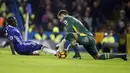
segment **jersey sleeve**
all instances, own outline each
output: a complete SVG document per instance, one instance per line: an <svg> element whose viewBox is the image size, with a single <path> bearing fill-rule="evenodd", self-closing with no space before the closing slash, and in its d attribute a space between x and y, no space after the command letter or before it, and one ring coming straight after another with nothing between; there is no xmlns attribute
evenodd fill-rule
<svg viewBox="0 0 130 73"><path fill-rule="evenodd" d="M69 18L68 17L64 17L61 22L66 25L68 25L68 22L67 22Z"/></svg>
<svg viewBox="0 0 130 73"><path fill-rule="evenodd" d="M72 26L73 23L72 22L69 18L70 17L64 17L62 21L62 22L65 26L65 32L72 32L73 31Z"/></svg>
<svg viewBox="0 0 130 73"><path fill-rule="evenodd" d="M13 40L13 36L9 36L8 40L9 38L9 40Z"/></svg>
<svg viewBox="0 0 130 73"><path fill-rule="evenodd" d="M14 33L13 30L7 30L8 41L9 39L11 41L15 38L13 37Z"/></svg>
<svg viewBox="0 0 130 73"><path fill-rule="evenodd" d="M66 28L65 26L65 32L73 32L73 30L71 26L67 26Z"/></svg>

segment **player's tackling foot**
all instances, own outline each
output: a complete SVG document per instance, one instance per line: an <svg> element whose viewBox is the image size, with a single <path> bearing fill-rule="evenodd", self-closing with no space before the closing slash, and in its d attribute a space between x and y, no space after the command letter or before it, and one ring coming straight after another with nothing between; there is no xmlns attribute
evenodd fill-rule
<svg viewBox="0 0 130 73"><path fill-rule="evenodd" d="M81 56L74 55L73 58L74 59L81 59Z"/></svg>
<svg viewBox="0 0 130 73"><path fill-rule="evenodd" d="M127 61L127 55L125 54L120 58L123 59L125 61Z"/></svg>

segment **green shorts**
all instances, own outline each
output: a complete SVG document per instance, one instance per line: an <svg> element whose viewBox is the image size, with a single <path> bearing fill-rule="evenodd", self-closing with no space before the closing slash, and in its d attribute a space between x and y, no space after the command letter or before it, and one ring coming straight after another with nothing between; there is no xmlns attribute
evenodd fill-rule
<svg viewBox="0 0 130 73"><path fill-rule="evenodd" d="M96 46L96 44L95 40L93 36L81 36L79 35L77 43L78 42L81 46L82 44L87 51L92 57L96 56L98 53Z"/></svg>

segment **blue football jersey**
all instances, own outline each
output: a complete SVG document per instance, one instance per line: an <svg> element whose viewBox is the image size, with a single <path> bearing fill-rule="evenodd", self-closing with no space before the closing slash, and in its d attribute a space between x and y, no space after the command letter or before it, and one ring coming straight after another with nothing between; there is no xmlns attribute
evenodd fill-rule
<svg viewBox="0 0 130 73"><path fill-rule="evenodd" d="M21 44L21 46L23 41L22 36L18 29L15 27L9 25L6 27L8 40L12 40L14 45Z"/></svg>
<svg viewBox="0 0 130 73"><path fill-rule="evenodd" d="M7 35L9 41L13 41L14 49L18 54L28 54L34 52L32 51L40 50L42 45L40 45L34 42L30 41L24 41L22 38L22 36L18 29L15 27L8 25L7 27L6 25Z"/></svg>

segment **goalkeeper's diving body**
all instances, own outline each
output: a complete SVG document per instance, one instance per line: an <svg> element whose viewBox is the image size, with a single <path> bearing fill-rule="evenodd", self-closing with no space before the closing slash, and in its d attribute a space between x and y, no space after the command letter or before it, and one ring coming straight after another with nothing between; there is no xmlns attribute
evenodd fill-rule
<svg viewBox="0 0 130 73"><path fill-rule="evenodd" d="M99 60L103 60L116 58L120 58L126 61L127 60L126 53L119 54L111 53L107 53L99 54L96 47L96 44L93 34L86 29L85 27L79 20L72 16L68 15L68 12L65 10L61 10L57 13L59 14L57 15L61 22L62 23L65 25L66 36L65 37L61 42L59 45L59 48L57 48L61 51L65 51L63 50L65 42L67 41L71 42L70 43L69 47L72 47L74 49L75 53L76 54L72 57L74 58L79 59L81 59L80 54L78 50L77 42L78 44L79 42L79 44L84 46L84 47L87 51L94 59Z"/></svg>
<svg viewBox="0 0 130 73"><path fill-rule="evenodd" d="M16 28L17 24L16 18L12 16L10 17L8 17L7 21L8 23L6 27L6 31L8 39L10 43L11 50L13 55L15 55L15 51L20 55L39 55L38 51L37 53L36 51L40 50L44 52L50 53L54 55L57 55L57 52L54 50L50 49L43 45L35 43L36 42L28 41L24 41L22 38L22 36L18 29Z"/></svg>

